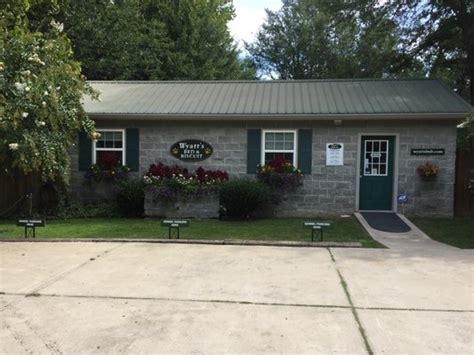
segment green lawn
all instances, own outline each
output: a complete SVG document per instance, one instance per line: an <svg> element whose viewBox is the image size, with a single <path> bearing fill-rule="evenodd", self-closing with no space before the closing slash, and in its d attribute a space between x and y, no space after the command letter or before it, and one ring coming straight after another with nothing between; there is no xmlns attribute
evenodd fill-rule
<svg viewBox="0 0 474 355"><path fill-rule="evenodd" d="M416 225L433 239L446 244L465 249L470 249L474 248L474 218L472 217L449 219L451 218L427 218L413 217L409 219L414 222Z"/></svg>
<svg viewBox="0 0 474 355"><path fill-rule="evenodd" d="M232 239L255 240L302 241L311 241L311 230L303 227L303 221L309 220L300 218L273 218L244 221L196 220L191 220L190 228L181 228L181 239ZM168 238L168 229L161 227L159 220L126 219L115 218L107 219L85 219L50 220L45 227L37 228L37 238ZM381 245L372 239L354 217L348 218L332 217L334 218L322 218L317 220L334 223L332 229L324 233L324 241L351 242L361 242L364 247L380 247ZM13 221L0 221L0 239L11 238L23 238L23 228L15 226Z"/></svg>

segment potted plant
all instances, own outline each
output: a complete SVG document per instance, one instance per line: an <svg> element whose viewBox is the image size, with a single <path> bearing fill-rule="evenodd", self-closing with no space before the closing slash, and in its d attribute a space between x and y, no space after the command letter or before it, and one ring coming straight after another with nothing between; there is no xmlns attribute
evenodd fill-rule
<svg viewBox="0 0 474 355"><path fill-rule="evenodd" d="M426 162L417 167L417 172L418 174L423 181L431 181L435 180L437 176L439 171L439 167L435 164L430 162Z"/></svg>

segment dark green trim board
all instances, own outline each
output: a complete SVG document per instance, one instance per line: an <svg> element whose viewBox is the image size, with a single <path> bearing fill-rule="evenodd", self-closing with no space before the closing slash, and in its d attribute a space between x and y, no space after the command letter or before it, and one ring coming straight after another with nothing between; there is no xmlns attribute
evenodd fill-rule
<svg viewBox="0 0 474 355"><path fill-rule="evenodd" d="M249 129L247 132L247 174L255 174L257 169L257 165L261 163L261 138L262 140L261 133L262 131L259 129Z"/></svg>
<svg viewBox="0 0 474 355"><path fill-rule="evenodd" d="M139 171L139 154L140 150L139 145L139 128L126 128L126 142L125 140L126 147L126 164L130 169L132 171Z"/></svg>
<svg viewBox="0 0 474 355"><path fill-rule="evenodd" d="M365 135L361 137L361 142L359 174L360 183L359 186L359 210L370 210L391 211L393 206L394 180L395 140L395 136L375 136ZM380 162L386 162L386 171L382 170L378 170ZM379 149L382 144L386 145L388 149L386 157L384 157L384 150ZM367 175L364 174L365 162L366 157L369 161ZM368 143L369 148L366 153L366 141L374 141ZM380 142L388 142L388 145Z"/></svg>
<svg viewBox="0 0 474 355"><path fill-rule="evenodd" d="M79 170L84 171L88 170L92 163L92 142L89 138L85 132L79 132L78 137L78 152Z"/></svg>
<svg viewBox="0 0 474 355"><path fill-rule="evenodd" d="M312 156L312 129L300 129L298 131L297 154L297 163L298 167L302 172L304 174L311 174Z"/></svg>

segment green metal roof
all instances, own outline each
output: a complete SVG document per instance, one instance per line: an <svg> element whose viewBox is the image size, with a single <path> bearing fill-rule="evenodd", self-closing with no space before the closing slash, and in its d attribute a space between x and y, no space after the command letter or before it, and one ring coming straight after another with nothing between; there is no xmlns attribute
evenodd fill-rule
<svg viewBox="0 0 474 355"><path fill-rule="evenodd" d="M413 116L419 114L442 115L453 118L472 111L473 107L442 82L434 80L294 80L292 81L145 81L141 82L105 81L94 81L89 83L96 89L101 90L101 101L92 101L87 98L84 103L86 111L92 116L119 116L126 115L155 117L164 116L200 116L253 116L257 117L268 116L278 117L283 116L337 116L343 117L365 115L372 117L383 115Z"/></svg>

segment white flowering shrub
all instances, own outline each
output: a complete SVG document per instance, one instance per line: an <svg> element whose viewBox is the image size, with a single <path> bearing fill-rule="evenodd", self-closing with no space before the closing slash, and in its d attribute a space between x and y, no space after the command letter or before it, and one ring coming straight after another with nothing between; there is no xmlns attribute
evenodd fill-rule
<svg viewBox="0 0 474 355"><path fill-rule="evenodd" d="M6 174L16 170L24 173L39 172L45 180L49 179L68 182L70 148L75 144L77 131L81 129L93 137L95 133L94 122L88 118L83 109L81 101L85 94L97 99L98 93L94 92L81 74L80 64L73 59L70 42L64 33L62 25L52 20L48 30L43 33L30 31L26 15L30 1L8 1L2 10L2 39L3 45L0 49L0 167Z"/></svg>

